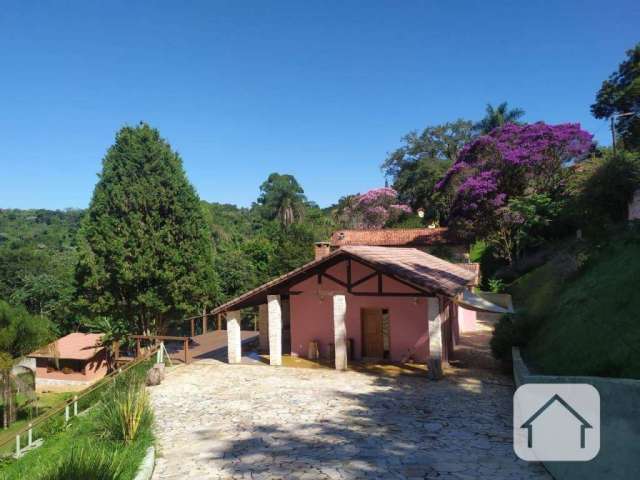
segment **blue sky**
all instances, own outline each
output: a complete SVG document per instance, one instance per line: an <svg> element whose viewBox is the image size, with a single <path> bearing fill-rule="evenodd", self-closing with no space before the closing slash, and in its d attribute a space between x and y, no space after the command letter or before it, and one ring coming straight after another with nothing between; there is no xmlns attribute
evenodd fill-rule
<svg viewBox="0 0 640 480"><path fill-rule="evenodd" d="M270 172L291 173L298 178L309 198L326 207L343 195L383 185L380 163L408 131L459 118L480 119L486 104L506 101L527 111L526 121L579 122L603 144L611 143L606 123L592 118L588 109L603 79L616 69L626 50L640 40L640 1L489 2L397 1L83 1L28 2L5 0L0 16L0 208L56 208L87 207L106 151L119 127L143 120L155 126L181 155L189 177L203 199L247 206L257 197L259 185Z"/></svg>

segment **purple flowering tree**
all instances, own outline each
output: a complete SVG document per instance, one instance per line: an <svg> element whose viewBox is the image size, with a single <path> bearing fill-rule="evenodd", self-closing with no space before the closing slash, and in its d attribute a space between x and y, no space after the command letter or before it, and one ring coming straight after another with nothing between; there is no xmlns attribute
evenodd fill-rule
<svg viewBox="0 0 640 480"><path fill-rule="evenodd" d="M373 189L363 194L359 194L351 201L349 206L344 210L344 217L348 219L348 225L353 228L374 229L379 229L384 227L388 222L396 220L403 214L407 213L411 213L411 208L407 205L400 203L398 199L398 194L393 188L385 187L383 188Z"/></svg>
<svg viewBox="0 0 640 480"><path fill-rule="evenodd" d="M480 137L465 146L461 151L456 161L435 188L448 192L452 195L451 226L461 234L470 237L487 237L499 227L499 223L507 218L512 218L505 210L511 200L531 195L544 195L553 201L559 200L564 192L567 177L570 171L566 166L582 158L593 147L592 135L581 129L579 124L550 125L540 122L526 125L507 124Z"/></svg>

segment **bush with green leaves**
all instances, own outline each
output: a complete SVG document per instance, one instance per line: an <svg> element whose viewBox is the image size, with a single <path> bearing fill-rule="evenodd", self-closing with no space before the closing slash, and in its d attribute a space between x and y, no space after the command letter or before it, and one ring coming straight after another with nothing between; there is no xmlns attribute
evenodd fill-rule
<svg viewBox="0 0 640 480"><path fill-rule="evenodd" d="M74 448L46 473L40 476L38 480L117 480L123 478L122 473L122 463L114 453L103 448Z"/></svg>
<svg viewBox="0 0 640 480"><path fill-rule="evenodd" d="M626 220L628 203L636 190L640 187L640 153L619 152L615 155L607 149L602 157L596 157L582 163L571 183L570 188L572 193L571 214L577 227L585 230L589 236L601 236L609 233L603 226L619 223Z"/></svg>
<svg viewBox="0 0 640 480"><path fill-rule="evenodd" d="M135 441L140 432L147 430L151 427L153 417L148 394L144 387L144 384L137 379L132 380L113 389L111 395L104 398L98 416L98 422L104 435L113 440L118 440L128 444Z"/></svg>
<svg viewBox="0 0 640 480"><path fill-rule="evenodd" d="M22 356L35 350L45 344L52 339L52 324L47 318L31 315L23 306L13 306L1 300L0 301L0 351L9 353L14 358Z"/></svg>
<svg viewBox="0 0 640 480"><path fill-rule="evenodd" d="M487 237L487 241L494 249L494 254L500 258L504 259L511 265L520 258L525 249L537 246L544 242L545 230L560 210L560 204L547 195L532 193L532 194L510 199L506 205L497 209L495 227Z"/></svg>
<svg viewBox="0 0 640 480"><path fill-rule="evenodd" d="M504 281L501 279L496 278L492 278L488 280L488 284L490 292L497 293L501 293L504 291L505 287Z"/></svg>
<svg viewBox="0 0 640 480"><path fill-rule="evenodd" d="M535 332L539 323L533 318L525 314L507 314L500 318L499 322L495 325L493 335L490 341L491 350L494 357L507 363L511 363L511 351L512 347L520 347L525 345Z"/></svg>

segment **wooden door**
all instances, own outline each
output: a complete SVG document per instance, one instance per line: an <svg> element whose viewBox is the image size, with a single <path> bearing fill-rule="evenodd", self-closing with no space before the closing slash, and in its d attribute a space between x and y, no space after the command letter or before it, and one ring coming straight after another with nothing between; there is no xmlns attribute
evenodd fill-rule
<svg viewBox="0 0 640 480"><path fill-rule="evenodd" d="M384 354L383 327L383 314L381 309L361 309L362 335L362 356L369 358L383 358Z"/></svg>

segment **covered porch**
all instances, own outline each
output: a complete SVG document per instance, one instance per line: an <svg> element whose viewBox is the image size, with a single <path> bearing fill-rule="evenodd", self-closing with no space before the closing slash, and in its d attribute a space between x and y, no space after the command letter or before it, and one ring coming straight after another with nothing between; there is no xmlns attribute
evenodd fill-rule
<svg viewBox="0 0 640 480"><path fill-rule="evenodd" d="M473 274L454 264L412 248L364 247L344 247L259 287L215 309L212 313L226 315L228 363L240 363L242 358L241 309L258 306L261 351L268 354L269 365L283 365L283 351L290 351L293 358L329 363L336 369L345 371L350 363L385 362L421 365L434 378L442 377L442 363L447 361L454 344L454 333L457 329L457 308L453 299L473 281Z"/></svg>

